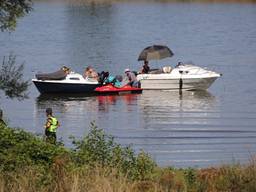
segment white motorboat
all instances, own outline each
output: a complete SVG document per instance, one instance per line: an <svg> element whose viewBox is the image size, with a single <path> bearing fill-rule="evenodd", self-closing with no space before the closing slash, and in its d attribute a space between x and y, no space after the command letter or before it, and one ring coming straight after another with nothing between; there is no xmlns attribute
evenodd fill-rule
<svg viewBox="0 0 256 192"><path fill-rule="evenodd" d="M179 62L177 66L173 68L171 66L167 66L157 70L149 70L147 63L148 60L159 60L168 57L172 57L174 54L168 47L164 45L154 45L145 48L140 54L137 61L144 61L143 71L147 71L147 74L141 74L137 75L137 80L140 81L141 87L143 89L160 89L173 90L177 89L182 90L204 90L208 89L211 85L217 78L221 76L219 73L205 69L201 67L190 64L184 64Z"/></svg>
<svg viewBox="0 0 256 192"><path fill-rule="evenodd" d="M209 88L215 80L221 76L221 74L192 64L183 64L179 63L176 67L173 68L169 66L163 68L159 70L153 70L146 74L138 74L137 79L140 83L142 89L148 89L152 90L154 89L173 90L177 89L184 90L205 90Z"/></svg>
<svg viewBox="0 0 256 192"><path fill-rule="evenodd" d="M41 94L42 93L90 93L94 92L95 88L99 87L101 85L97 80L90 78L85 78L80 74L70 71L67 73L61 69L61 70L58 71L53 73L45 74L38 74L36 75L36 79L32 79L33 82Z"/></svg>

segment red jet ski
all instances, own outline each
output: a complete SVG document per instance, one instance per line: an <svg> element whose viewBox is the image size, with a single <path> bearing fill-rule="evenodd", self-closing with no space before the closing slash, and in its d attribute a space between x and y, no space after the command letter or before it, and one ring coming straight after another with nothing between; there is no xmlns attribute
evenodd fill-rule
<svg viewBox="0 0 256 192"><path fill-rule="evenodd" d="M115 87L115 86L111 84L108 84L100 87L98 87L94 90L99 93L113 94L130 93L142 93L142 89L140 88L133 87L129 85L125 85L125 86L118 88L120 87Z"/></svg>

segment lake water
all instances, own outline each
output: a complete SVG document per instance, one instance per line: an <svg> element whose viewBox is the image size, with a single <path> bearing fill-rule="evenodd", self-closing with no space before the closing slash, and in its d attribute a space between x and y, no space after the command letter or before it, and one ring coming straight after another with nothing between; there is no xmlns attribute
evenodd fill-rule
<svg viewBox="0 0 256 192"><path fill-rule="evenodd" d="M256 64L256 4L158 3L118 3L110 5L87 5L81 6L64 3L39 2L34 4L34 9L32 13L20 20L16 31L11 33L0 33L0 56L2 61L3 56L13 52L17 57L17 63L25 62L25 79L32 79L37 72L54 72L63 65L71 67L74 71L82 73L86 66L91 65L98 71L107 70L114 74L122 74L125 68L137 70L142 66L137 60L139 54L142 49L153 44L164 44L169 46L175 54L173 58L150 62L150 66L175 65L179 61L191 61L200 66L212 69L223 74L206 92L185 92L181 95L174 91L146 91L138 95L108 96L50 96L40 95L33 84L29 87L29 99L22 101L8 100L2 94L0 104L5 113L5 117L11 126L19 127L38 134L43 134L43 125L45 121L45 111L46 107L52 107L61 124L58 135L64 141L67 146L71 146L70 135L80 138L88 131L90 122L95 121L98 126L114 136L116 141L124 145L131 144L136 151L142 149L150 154L160 166L195 167L202 167L237 162L246 163L256 152L256 88L255 84Z"/></svg>

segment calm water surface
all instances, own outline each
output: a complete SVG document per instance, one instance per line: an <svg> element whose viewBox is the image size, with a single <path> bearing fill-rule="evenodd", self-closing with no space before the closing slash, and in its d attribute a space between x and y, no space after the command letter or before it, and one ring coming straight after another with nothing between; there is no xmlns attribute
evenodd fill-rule
<svg viewBox="0 0 256 192"><path fill-rule="evenodd" d="M252 154L256 154L256 88L255 83L256 61L256 4L192 4L142 3L136 4L128 3L94 6L96 5L79 6L62 3L35 3L33 12L28 16L20 20L16 31L12 33L0 33L0 58L12 52L17 56L17 63L25 62L25 75L26 79L32 79L37 72L51 72L57 70L61 65L66 65L81 73L87 65L91 65L99 71L107 70L114 74L122 74L125 68L139 69L141 65L137 60L138 55L143 48L152 44L167 44L175 54L173 58L150 62L151 66L175 65L179 61L192 61L198 65L223 73L223 77L217 80L207 92L185 92L181 95L174 91L145 91L139 95L105 96L72 96L40 95L32 83L29 89L30 98L24 101L9 100L1 96L1 105L11 126L19 127L38 134L43 134L43 126L45 119L45 108L51 106L62 124L57 136L63 139L67 146L71 146L71 141L67 138L71 135L79 138L88 131L89 123L94 120L98 126L114 136L118 142L124 145L131 144L136 151L142 149L148 152L162 166L172 165L180 167L194 166L199 167L229 163L236 161L247 162Z"/></svg>

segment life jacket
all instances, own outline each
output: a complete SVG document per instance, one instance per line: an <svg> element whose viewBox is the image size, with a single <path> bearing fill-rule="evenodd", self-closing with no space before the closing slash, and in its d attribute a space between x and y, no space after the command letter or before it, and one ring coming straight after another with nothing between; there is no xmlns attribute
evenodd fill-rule
<svg viewBox="0 0 256 192"><path fill-rule="evenodd" d="M109 75L106 80L106 83L113 83L114 84L116 80L114 76Z"/></svg>
<svg viewBox="0 0 256 192"><path fill-rule="evenodd" d="M110 83L114 85L116 87L121 87L121 83L116 77L109 75L105 81L105 83Z"/></svg>
<svg viewBox="0 0 256 192"><path fill-rule="evenodd" d="M51 120L51 124L49 128L48 129L49 132L56 132L56 131L58 127L58 123L59 125L57 118L53 117L49 117Z"/></svg>

